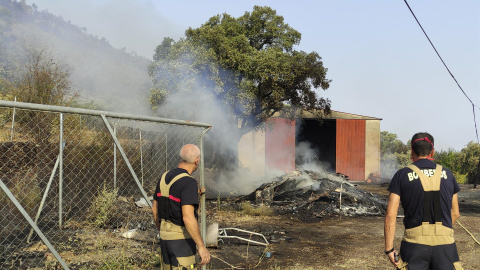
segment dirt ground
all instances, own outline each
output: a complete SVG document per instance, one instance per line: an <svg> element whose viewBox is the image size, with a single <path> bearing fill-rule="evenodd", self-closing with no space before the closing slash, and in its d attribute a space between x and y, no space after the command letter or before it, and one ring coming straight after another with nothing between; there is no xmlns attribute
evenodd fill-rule
<svg viewBox="0 0 480 270"><path fill-rule="evenodd" d="M237 228L263 234L271 245L267 247L236 239L225 239L209 249L212 255L211 262L206 269L257 269L276 270L291 269L295 270L308 269L394 269L384 254L384 241L383 234L384 216L357 216L349 217L332 214L310 218L295 212L283 215L252 215L238 210L238 204L231 200L222 199L207 201L208 220L218 223L220 228ZM83 229L74 237L68 238L58 250L71 269L159 269L159 246L156 240L156 231L152 224L147 224L142 238L126 239L120 236L125 231L108 229L100 230ZM459 195L461 216L454 226L456 242L461 260L465 269L480 269L480 244L475 241L480 238L480 190L464 185ZM357 186L386 199L388 194L384 185L363 184ZM47 260L45 267L27 269L59 269L52 256L45 252L46 248L41 245L31 252L44 253ZM402 218L398 217L394 247L399 248L403 232ZM246 239L263 242L263 238L256 235L239 235ZM151 215L148 209L141 208L138 215Z"/></svg>
<svg viewBox="0 0 480 270"><path fill-rule="evenodd" d="M217 207L221 211L216 211L212 218L219 223L220 228L235 227L264 234L269 239L273 239L269 248L257 245L250 245L245 241L220 242L217 249L210 249L213 256L212 261L207 269L393 269L383 252L384 248L383 228L384 220L382 216L347 217L343 216L329 216L306 222L293 215L254 216L242 215L234 211L221 210L222 204L217 202ZM455 236L460 258L465 269L480 269L480 244L476 243L474 239L480 239L480 190L464 185L459 196L461 213L462 215L454 226ZM386 185L359 185L359 187L382 196L387 197ZM399 217L397 221L397 227L395 239L395 247L399 248L403 232L403 218ZM252 236L252 240L260 241L257 236Z"/></svg>

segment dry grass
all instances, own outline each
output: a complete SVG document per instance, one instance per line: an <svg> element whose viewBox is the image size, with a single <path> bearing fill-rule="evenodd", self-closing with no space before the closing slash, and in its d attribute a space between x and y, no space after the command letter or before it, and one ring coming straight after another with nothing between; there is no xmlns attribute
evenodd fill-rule
<svg viewBox="0 0 480 270"><path fill-rule="evenodd" d="M287 267L283 267L278 265L276 265L270 268L269 270L302 270L316 270L316 268L311 267L307 267L303 266L300 264L295 264L297 265Z"/></svg>
<svg viewBox="0 0 480 270"><path fill-rule="evenodd" d="M265 205L261 205L256 207L252 206L250 202L246 201L240 204L240 209L244 214L254 216L270 216L274 214L274 212L270 207Z"/></svg>

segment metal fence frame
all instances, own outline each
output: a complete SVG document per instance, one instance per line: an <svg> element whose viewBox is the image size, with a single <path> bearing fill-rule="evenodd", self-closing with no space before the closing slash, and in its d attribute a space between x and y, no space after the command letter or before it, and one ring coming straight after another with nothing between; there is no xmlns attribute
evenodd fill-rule
<svg viewBox="0 0 480 270"><path fill-rule="evenodd" d="M169 124L202 128L204 129L200 137L199 148L203 154L203 136L210 130L211 125L204 123L163 118L147 116L143 116L111 112L59 106L36 104L12 101L0 100L0 108L8 108L13 109L12 126L12 140L13 134L16 109L57 113L60 115L58 156L43 198L34 221L25 210L0 178L0 186L7 196L28 222L32 228L28 238L30 238L34 230L50 250L60 264L65 269L69 269L67 265L37 225L37 220L43 206L52 179L57 169L59 176L59 227L62 228L62 197L63 149L65 145L63 138L63 113L82 115L95 116L101 117L109 133L115 144L115 156L118 149L130 173L143 197L151 208L151 203L143 187L143 172L142 175L142 184L136 174L129 161L117 137L115 128L108 122L107 117L116 119L141 121L164 124ZM200 220L202 237L205 242L206 232L206 223L205 194L200 194L200 207L201 215ZM199 169L200 179L200 186L205 188L204 173L204 164L203 155L201 155L201 164Z"/></svg>

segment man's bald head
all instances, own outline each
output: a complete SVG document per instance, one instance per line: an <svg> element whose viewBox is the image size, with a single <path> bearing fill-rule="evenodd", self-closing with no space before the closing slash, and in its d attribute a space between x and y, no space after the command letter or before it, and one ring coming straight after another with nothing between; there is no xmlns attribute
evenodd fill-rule
<svg viewBox="0 0 480 270"><path fill-rule="evenodd" d="M191 163L195 163L198 157L199 158L201 153L199 147L193 144L187 144L182 147L180 151L180 157L182 162Z"/></svg>

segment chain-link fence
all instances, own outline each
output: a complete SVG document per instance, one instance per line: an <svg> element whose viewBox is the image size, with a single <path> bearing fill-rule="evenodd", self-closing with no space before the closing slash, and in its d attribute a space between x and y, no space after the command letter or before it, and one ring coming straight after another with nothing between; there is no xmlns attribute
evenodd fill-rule
<svg viewBox="0 0 480 270"><path fill-rule="evenodd" d="M60 264L55 258L58 254L68 267L74 269L90 269L96 266L72 258L89 249L89 236L98 239L98 234L107 231L125 235L129 230L149 227L154 228L150 207L155 186L162 173L177 166L179 161L178 154L183 144L192 143L202 146L202 137L209 128L207 124L149 117L144 117L89 110L4 101L0 101L0 120L2 124L0 136L0 178L2 185L0 192L0 269L43 269ZM193 176L203 181L203 167ZM36 231L36 225L48 241L44 241ZM92 243L98 250L102 250L102 244ZM23 214L27 214L33 222L32 226ZM20 210L15 204L15 199L21 205ZM145 246L152 245L151 241L145 241ZM53 245L53 250L49 249L49 242Z"/></svg>

